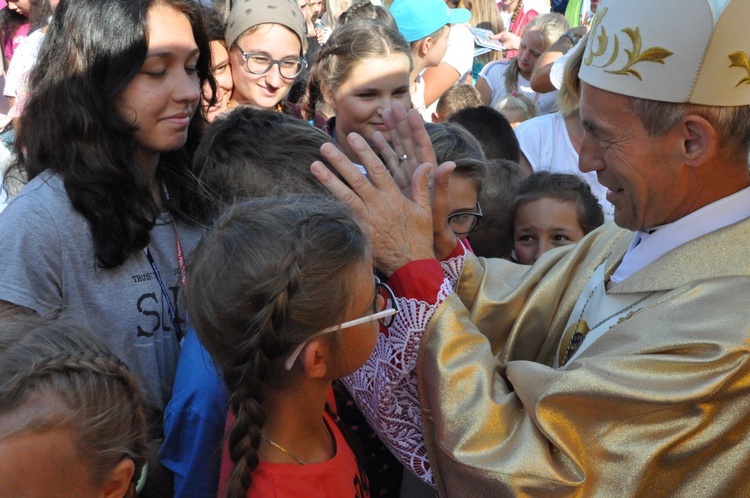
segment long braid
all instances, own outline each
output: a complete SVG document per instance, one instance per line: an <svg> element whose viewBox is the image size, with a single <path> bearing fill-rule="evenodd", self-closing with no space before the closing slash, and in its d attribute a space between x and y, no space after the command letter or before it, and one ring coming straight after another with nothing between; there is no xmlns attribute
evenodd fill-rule
<svg viewBox="0 0 750 498"><path fill-rule="evenodd" d="M235 365L225 372L225 382L232 391L229 404L236 417L228 436L228 448L230 457L234 463L227 490L227 498L243 498L252 484L252 473L259 464L258 452L262 429L266 420L266 413L263 407L263 387L269 384L273 371L273 363L280 358L288 347L281 332L285 328L290 312L290 303L298 290L301 276L300 266L303 261L310 217L298 223L285 254L280 259L276 272L277 276L261 287L261 296L268 296L267 302L251 319L248 330L255 331L244 344L239 345Z"/></svg>
<svg viewBox="0 0 750 498"><path fill-rule="evenodd" d="M234 464L225 493L230 498L243 498L252 485L252 475L259 463L258 451L266 416L263 392L266 387L278 388L300 374L284 370L284 359L294 348L308 339L313 332L337 323L345 314L350 294L349 283L340 276L361 261L367 251L366 238L344 207L335 201L319 197L257 198L232 207L219 218L214 231L207 233L194 251L190 262L187 298L189 313L199 338L223 373L224 380L231 393L229 405L236 418L227 435L228 452Z"/></svg>

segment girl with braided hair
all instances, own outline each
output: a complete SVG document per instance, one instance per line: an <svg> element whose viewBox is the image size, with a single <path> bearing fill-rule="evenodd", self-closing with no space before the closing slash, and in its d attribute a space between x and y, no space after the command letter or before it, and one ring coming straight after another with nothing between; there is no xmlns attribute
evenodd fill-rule
<svg viewBox="0 0 750 498"><path fill-rule="evenodd" d="M249 496L369 496L367 478L335 422L335 416L327 406L333 380L351 374L367 360L378 338L378 320L387 327L397 312L390 290L375 278L370 243L348 211L337 202L320 197L293 197L248 200L229 208L199 244L189 265L188 300L189 312L199 338L222 373L230 393L227 446L223 456L219 495L234 498Z"/></svg>
<svg viewBox="0 0 750 498"><path fill-rule="evenodd" d="M335 117L328 120L326 130L351 160L359 161L345 138L351 133L356 132L372 145L374 133L379 132L388 140L382 113L395 101L400 101L407 110L411 106L410 77L412 62L409 44L398 31L374 19L361 19L337 27L325 45L321 48L309 74L306 94L303 100L303 116L307 119L313 119L318 105L327 104Z"/></svg>
<svg viewBox="0 0 750 498"><path fill-rule="evenodd" d="M119 498L134 495L135 484L146 461L146 421L136 380L122 362L94 337L79 327L60 321L52 322L29 316L4 317L0 325L0 480L3 496L45 497L62 496Z"/></svg>

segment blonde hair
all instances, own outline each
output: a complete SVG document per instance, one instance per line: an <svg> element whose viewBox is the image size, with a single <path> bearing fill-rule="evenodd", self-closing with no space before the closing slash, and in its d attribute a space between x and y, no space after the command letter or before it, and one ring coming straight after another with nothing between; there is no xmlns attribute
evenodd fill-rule
<svg viewBox="0 0 750 498"><path fill-rule="evenodd" d="M465 0L465 6L471 13L471 17L469 22L472 26L484 29L488 29L494 33L499 33L506 30L499 9L494 0ZM476 58L483 65L495 60L503 59L503 52L497 51L491 51Z"/></svg>
<svg viewBox="0 0 750 498"><path fill-rule="evenodd" d="M555 13L547 13L536 17L525 26L524 33L533 32L540 37L542 44L542 51L546 50L550 46L556 41L570 28L567 20L563 15ZM505 86L507 93L511 93L518 90L518 79L520 72L517 57L514 57L510 62L509 66L506 73Z"/></svg>
<svg viewBox="0 0 750 498"><path fill-rule="evenodd" d="M519 111L523 118L521 121L517 121L511 124L523 122L523 121L534 118L538 115L536 104L529 98L524 95L514 92L510 96L506 97L495 104L494 109L506 115L504 111Z"/></svg>
<svg viewBox="0 0 750 498"><path fill-rule="evenodd" d="M580 70L588 36L588 32L582 39L582 41L570 56L566 63L563 74L562 85L557 95L556 102L557 110L567 116L578 110L580 99L580 81L578 74Z"/></svg>

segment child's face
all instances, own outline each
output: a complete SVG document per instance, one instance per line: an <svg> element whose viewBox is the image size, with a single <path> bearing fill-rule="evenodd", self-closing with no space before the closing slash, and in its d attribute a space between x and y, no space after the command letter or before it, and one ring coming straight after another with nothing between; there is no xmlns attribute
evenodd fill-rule
<svg viewBox="0 0 750 498"><path fill-rule="evenodd" d="M448 190L450 211L450 215L457 213L473 213L477 211L478 197L477 189L473 181L468 178L454 175L449 180ZM472 217L460 217L460 219L455 219L451 222L451 226L459 239L465 239L469 233L456 233L468 230L468 227L457 230L454 225L458 226L462 224L469 226L473 222Z"/></svg>
<svg viewBox="0 0 750 498"><path fill-rule="evenodd" d="M91 498L102 496L101 489L94 484L89 474L89 467L79 456L70 428L56 428L47 431L39 432L27 432L0 440L0 481L2 485L3 496L22 496L30 498L40 498L54 496L72 496L84 498Z"/></svg>
<svg viewBox="0 0 750 498"><path fill-rule="evenodd" d="M426 57L426 67L434 67L439 65L445 55L447 50L448 38L450 31L450 26L446 25L436 37L433 44Z"/></svg>
<svg viewBox="0 0 750 498"><path fill-rule="evenodd" d="M585 235L579 221L577 207L574 202L545 197L524 204L519 207L513 220L514 234L514 250L519 263L528 265L532 264L544 253L554 248L576 243Z"/></svg>
<svg viewBox="0 0 750 498"><path fill-rule="evenodd" d="M521 74L528 79L528 75L530 75L533 70L538 58L544 50L544 45L541 37L539 33L533 30L524 32L520 42L517 57L518 64Z"/></svg>
<svg viewBox="0 0 750 498"><path fill-rule="evenodd" d="M407 54L397 53L386 57L364 59L354 64L347 79L333 92L324 92L327 102L333 109L336 117L335 130L337 139L346 152L347 147L345 137L354 132L360 134L368 143L372 143L372 136L377 131L383 132L385 140L390 140L382 117L384 110L389 108L394 101L399 101L407 110L411 105L409 82L410 62ZM349 158L358 161L353 156Z"/></svg>
<svg viewBox="0 0 750 498"><path fill-rule="evenodd" d="M210 44L212 65L211 69L216 82L216 93L215 97L216 101L212 107L208 107L205 98L202 102L206 119L210 122L227 110L228 103L231 98L233 86L233 82L231 70L229 66L229 56L227 50L221 42L217 41L211 41ZM203 96L210 95L210 86L206 83L203 89Z"/></svg>
<svg viewBox="0 0 750 498"><path fill-rule="evenodd" d="M17 11L17 13L27 17L31 14L32 4L31 0L8 0L8 6L9 10Z"/></svg>

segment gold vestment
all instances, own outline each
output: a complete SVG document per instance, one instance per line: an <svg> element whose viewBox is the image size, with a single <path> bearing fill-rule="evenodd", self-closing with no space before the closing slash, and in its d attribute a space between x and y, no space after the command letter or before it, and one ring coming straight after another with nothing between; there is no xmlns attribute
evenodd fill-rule
<svg viewBox="0 0 750 498"><path fill-rule="evenodd" d="M427 448L440 495L466 497L505 496L750 496L750 220L744 220L681 245L607 291L611 293L666 291L662 297L614 327L561 369L551 368L563 330L581 290L598 265L607 260L606 276L613 274L634 234L609 224L587 236L579 244L546 254L531 268L500 260L484 260L469 253L457 289L438 309L424 333L417 366Z"/></svg>

